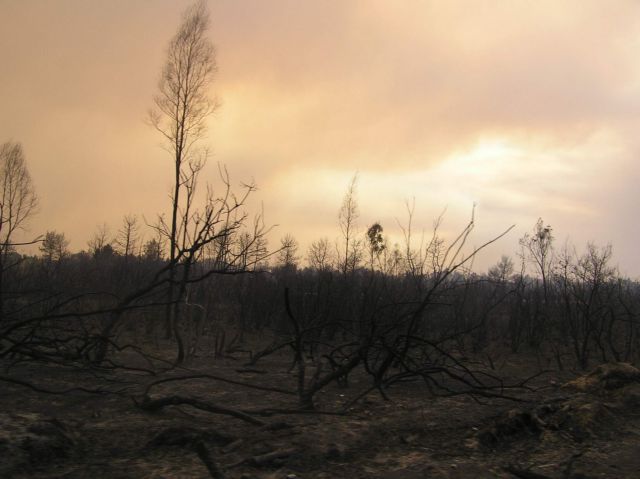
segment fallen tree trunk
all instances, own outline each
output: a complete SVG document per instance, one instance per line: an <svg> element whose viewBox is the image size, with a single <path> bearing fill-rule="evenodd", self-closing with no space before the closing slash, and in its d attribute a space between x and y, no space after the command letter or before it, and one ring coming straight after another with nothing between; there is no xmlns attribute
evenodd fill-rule
<svg viewBox="0 0 640 479"><path fill-rule="evenodd" d="M137 404L139 408L146 411L153 412L160 410L165 407L170 406L187 405L197 409L216 414L227 415L257 426L264 426L266 423L250 415L237 410L231 409L213 404L194 398L184 397L175 395L162 398L155 399L145 396L142 401Z"/></svg>

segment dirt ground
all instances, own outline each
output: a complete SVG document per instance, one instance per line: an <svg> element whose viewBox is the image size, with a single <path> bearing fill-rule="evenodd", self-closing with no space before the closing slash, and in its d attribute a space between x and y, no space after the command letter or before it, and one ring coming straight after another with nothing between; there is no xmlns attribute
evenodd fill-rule
<svg viewBox="0 0 640 479"><path fill-rule="evenodd" d="M49 365L19 365L3 370L3 375L24 379L44 388L59 390L71 387L126 389L119 394L99 395L77 391L56 395L39 393L21 386L0 382L0 478L212 478L202 458L208 454L220 470L220 478L345 478L416 479L427 478L640 478L640 378L632 366L602 370L568 385L577 375L569 373L551 373L540 376L532 384L537 390L518 394L526 403L495 399L478 402L469 396L433 397L420 382L404 383L389 390L390 402L373 392L345 414L284 413L256 416L265 425L255 425L229 416L200 411L186 405L166 407L156 412L146 412L137 407L132 397L139 397L148 383L159 378L123 370L92 372ZM161 384L150 391L153 398L177 394L240 410L272 408L296 410L296 396L260 391L209 379ZM288 372L285 358L272 358L256 366L256 371L242 371L242 361L203 359L188 370L172 371L171 376L206 373L272 387L295 388L295 376ZM335 412L364 386L355 379L348 389L331 386L317 395L318 411ZM501 374L515 379L518 369L507 364Z"/></svg>

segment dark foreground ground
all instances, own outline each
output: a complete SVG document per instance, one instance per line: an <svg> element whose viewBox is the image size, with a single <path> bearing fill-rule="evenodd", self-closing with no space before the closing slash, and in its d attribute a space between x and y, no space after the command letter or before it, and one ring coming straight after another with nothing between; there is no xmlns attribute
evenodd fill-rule
<svg viewBox="0 0 640 479"><path fill-rule="evenodd" d="M387 479L452 478L640 478L640 372L627 364L605 367L566 386L577 375L568 373L540 375L532 384L537 390L517 393L526 403L494 399L478 402L467 396L433 398L417 381L392 388L389 402L372 393L350 410L349 415L280 413L254 416L265 425L255 425L229 416L200 411L186 405L168 407L156 412L141 411L132 398L143 393L145 385L158 378L136 372L89 372L50 366L14 366L2 375L25 379L43 388L57 391L73 387L127 389L119 395L96 395L74 390L61 395L36 392L22 386L0 382L0 478L212 478L202 459L214 461L220 478L383 478ZM231 408L249 410L269 408L296 409L296 397L259 391L210 379L161 384L150 393L155 397L178 394ZM202 372L262 385L293 388L296 380L277 358L257 365L255 371L242 370L241 361L208 361L184 370L169 373L173 376ZM347 390L332 386L319 393L318 410L335 411L360 390L357 380ZM514 376L513 369L502 373Z"/></svg>

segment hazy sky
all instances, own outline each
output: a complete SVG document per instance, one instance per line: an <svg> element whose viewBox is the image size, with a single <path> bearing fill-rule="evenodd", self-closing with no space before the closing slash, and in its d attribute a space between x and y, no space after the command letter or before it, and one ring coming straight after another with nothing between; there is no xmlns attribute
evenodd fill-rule
<svg viewBox="0 0 640 479"><path fill-rule="evenodd" d="M541 217L554 228L559 245L569 238L581 249L587 241L613 244L616 262L624 273L640 276L638 207L640 202L640 1L485 1L211 0L211 37L217 48L218 72L214 90L222 105L211 119L207 141L213 153L205 178L215 182L216 162L226 163L235 184L254 178L259 187L251 205L263 205L267 222L278 225L271 242L290 232L305 246L314 238L338 238L337 213L349 180L357 170L361 231L376 220L397 240L397 220L406 221L405 201L415 199L414 229L430 228L435 217L447 206L443 231L459 230L476 202L478 224L472 243L478 244L514 223L518 228L478 260L481 269L497 261L501 253L514 254L518 239ZM30 235L53 229L66 233L74 250L83 249L98 225L106 222L115 233L124 214L135 213L152 221L157 213L168 212L171 164L157 134L145 122L170 39L188 0L0 0L0 141L21 141L42 205L30 225Z"/></svg>

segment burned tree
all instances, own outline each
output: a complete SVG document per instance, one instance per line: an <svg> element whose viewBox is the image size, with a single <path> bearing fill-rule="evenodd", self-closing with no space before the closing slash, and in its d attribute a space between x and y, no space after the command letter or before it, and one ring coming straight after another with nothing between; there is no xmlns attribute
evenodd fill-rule
<svg viewBox="0 0 640 479"><path fill-rule="evenodd" d="M6 270L15 266L15 261L10 261L9 256L17 245L14 241L15 233L23 227L30 216L35 212L38 202L32 180L27 168L22 147L19 143L7 142L0 146L0 325L4 318L4 299L3 280Z"/></svg>
<svg viewBox="0 0 640 479"><path fill-rule="evenodd" d="M180 237L186 235L190 203L189 190L190 186L195 187L195 180L203 165L203 153L197 149L197 142L203 139L206 131L206 119L214 110L217 104L211 97L210 88L216 68L215 51L213 44L206 36L209 24L209 16L204 1L199 1L184 12L182 22L168 47L166 62L159 81L158 92L154 97L154 107L150 112L149 118L152 125L164 138L167 151L172 155L174 175L171 196L171 212L167 234L169 243L169 263L174 264L178 255ZM175 291L173 285L177 270L172 266L169 271L170 285L169 298L174 301ZM172 307L167 308L167 332L171 333Z"/></svg>
<svg viewBox="0 0 640 479"><path fill-rule="evenodd" d="M357 173L351 180L343 199L338 218L343 241L342 250L338 255L339 268L344 276L354 271L360 263L361 255L361 243L357 238L357 220L359 216L358 204L356 195L357 191Z"/></svg>

